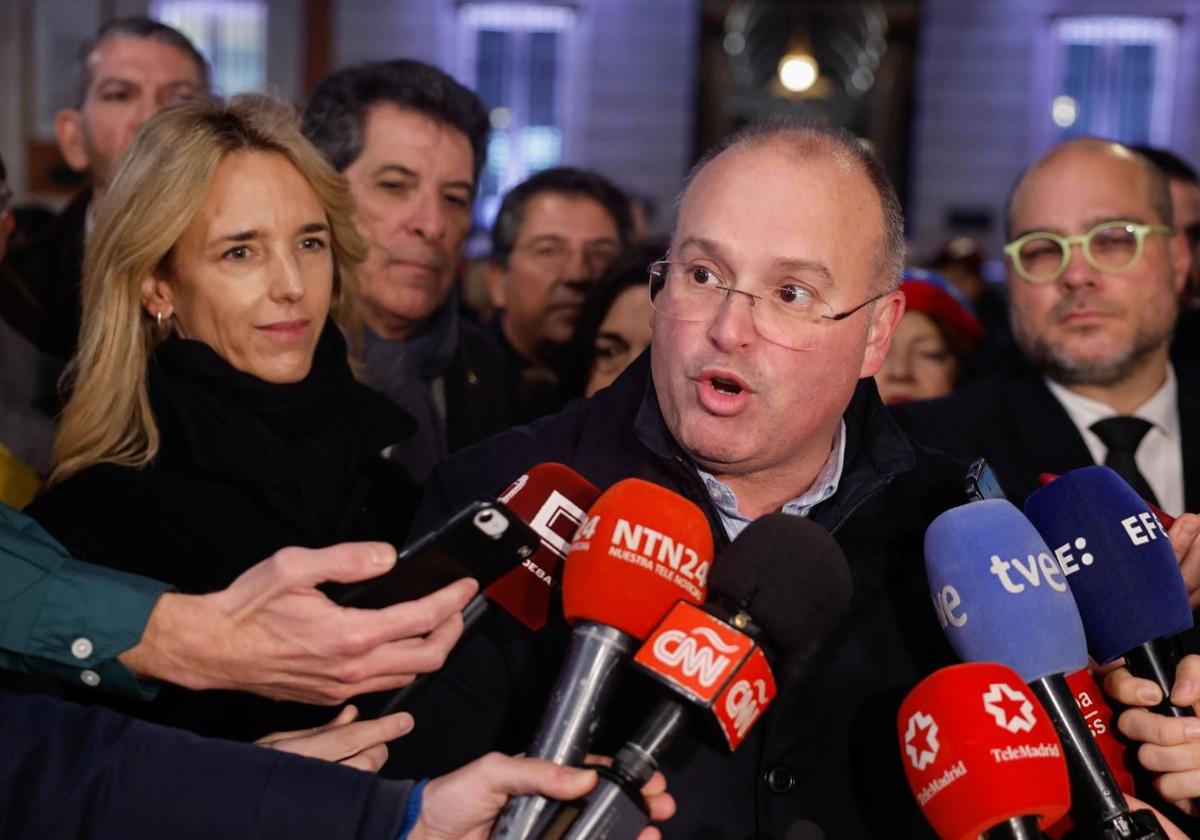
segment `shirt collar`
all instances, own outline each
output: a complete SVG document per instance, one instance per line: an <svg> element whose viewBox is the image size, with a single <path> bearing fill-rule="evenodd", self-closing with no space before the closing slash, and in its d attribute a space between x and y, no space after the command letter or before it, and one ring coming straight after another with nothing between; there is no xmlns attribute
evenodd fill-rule
<svg viewBox="0 0 1200 840"><path fill-rule="evenodd" d="M1168 364L1164 384L1147 400L1131 414L1149 422L1161 432L1171 438L1178 439L1181 434L1178 404L1178 387L1172 364ZM1052 394L1058 399L1077 428L1088 429L1097 421L1118 415L1116 411L1106 404L1081 395L1046 377L1045 382Z"/></svg>
<svg viewBox="0 0 1200 840"><path fill-rule="evenodd" d="M831 498L837 491L843 472L846 444L846 433L845 420L840 420L829 456L811 485L804 493L783 505L781 509L786 515L807 516L810 510L818 504ZM717 479L709 473L696 466L697 472L703 480L707 491L721 517L727 533L732 540L753 520L739 511L736 496L730 487Z"/></svg>

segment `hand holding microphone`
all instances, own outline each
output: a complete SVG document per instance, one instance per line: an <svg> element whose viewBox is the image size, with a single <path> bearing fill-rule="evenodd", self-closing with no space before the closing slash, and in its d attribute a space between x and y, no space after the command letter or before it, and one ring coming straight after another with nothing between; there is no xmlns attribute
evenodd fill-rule
<svg viewBox="0 0 1200 840"><path fill-rule="evenodd" d="M527 754L559 764L577 764L582 760L613 689L618 669L678 600L700 603L705 599L713 549L707 518L697 506L669 490L639 479L627 479L612 486L590 508L569 549L563 576L563 611L573 630L567 655ZM497 823L493 838L531 838L550 802L543 797L521 797L510 802Z"/></svg>
<svg viewBox="0 0 1200 840"><path fill-rule="evenodd" d="M1010 503L1003 500L984 500L946 511L930 525L925 538L926 569L939 618L953 647L965 661L996 661L1015 669L1045 707L1062 742L1071 781L1072 815L1076 825L1088 836L1131 838L1164 838L1163 831L1149 811L1130 812L1063 675L1080 670L1088 663L1084 629L1062 567L1031 523Z"/></svg>
<svg viewBox="0 0 1200 840"><path fill-rule="evenodd" d="M634 658L634 663L666 692L631 740L616 755L611 770L602 770L600 783L582 801L562 804L541 836L542 840L630 840L649 820L639 793L684 727L699 725L726 750L736 750L775 697L776 684L764 649L778 662L795 662L813 652L843 616L851 600L852 584L848 565L838 544L823 528L805 519L776 512L756 519L721 553L710 580L710 599L703 609L680 602L648 637Z"/></svg>
<svg viewBox="0 0 1200 840"><path fill-rule="evenodd" d="M1102 665L1123 657L1132 675L1157 682L1164 699L1156 711L1177 716L1191 713L1168 702L1180 653L1172 637L1193 627L1192 615L1175 551L1160 521L1131 487L1110 468L1095 466L1070 471L1032 494L1025 503L1025 512L1054 553L1066 576L1079 610L1092 657Z"/></svg>

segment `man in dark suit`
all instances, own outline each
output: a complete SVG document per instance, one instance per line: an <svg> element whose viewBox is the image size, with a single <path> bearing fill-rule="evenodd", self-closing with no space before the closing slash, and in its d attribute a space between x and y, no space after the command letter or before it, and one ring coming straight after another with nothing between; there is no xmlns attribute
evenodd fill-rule
<svg viewBox="0 0 1200 840"><path fill-rule="evenodd" d="M88 176L88 185L67 206L43 235L7 256L0 271L0 356L5 363L0 373L0 440L41 472L48 471L55 416L60 407L56 391L57 378L76 348L81 308L80 282L86 236L92 207L113 176L121 154L148 118L166 105L209 90L209 72L204 58L180 31L141 16L115 19L103 25L95 37L81 44L76 70L78 82L75 104L56 114L55 129L59 150L70 168Z"/></svg>
<svg viewBox="0 0 1200 840"><path fill-rule="evenodd" d="M1038 476L1102 462L1114 467L1145 496L1173 515L1200 508L1200 398L1179 383L1168 352L1189 260L1186 238L1173 228L1172 205L1165 176L1144 157L1116 143L1081 138L1057 146L1024 173L1010 195L1007 218L1010 242L1005 248L1013 332L1023 357L1015 369L987 378L946 399L897 407L893 412L912 435L963 458L986 456L1012 499L1018 503L1038 487Z"/></svg>

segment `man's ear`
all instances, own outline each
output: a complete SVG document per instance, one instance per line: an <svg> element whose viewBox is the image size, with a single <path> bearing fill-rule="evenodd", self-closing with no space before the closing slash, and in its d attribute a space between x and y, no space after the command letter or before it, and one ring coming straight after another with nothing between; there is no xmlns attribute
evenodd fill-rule
<svg viewBox="0 0 1200 840"><path fill-rule="evenodd" d="M90 169L90 159L85 142L82 113L75 109L62 109L57 112L55 119L55 134L59 150L65 161L72 170L83 173Z"/></svg>
<svg viewBox="0 0 1200 840"><path fill-rule="evenodd" d="M497 310L505 310L507 299L507 270L489 261L484 277L484 281L492 306Z"/></svg>
<svg viewBox="0 0 1200 840"><path fill-rule="evenodd" d="M1172 281L1177 297L1182 295L1188 283L1188 273L1191 263L1192 251L1186 235L1182 230L1178 230L1175 235L1171 237L1168 243L1170 261L1174 274Z"/></svg>
<svg viewBox="0 0 1200 840"><path fill-rule="evenodd" d="M172 317L175 311L173 292L168 282L157 275L151 274L144 278L141 285L141 296L142 306L151 319L156 319L160 312L164 321Z"/></svg>
<svg viewBox="0 0 1200 840"><path fill-rule="evenodd" d="M860 371L860 378L872 377L879 371L888 353L893 336L904 314L906 300L903 292L897 289L875 302L868 329L867 342L862 367Z"/></svg>

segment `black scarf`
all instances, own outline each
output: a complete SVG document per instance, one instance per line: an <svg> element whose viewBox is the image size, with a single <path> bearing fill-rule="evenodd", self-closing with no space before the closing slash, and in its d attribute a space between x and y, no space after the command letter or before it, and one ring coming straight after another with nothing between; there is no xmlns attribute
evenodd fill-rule
<svg viewBox="0 0 1200 840"><path fill-rule="evenodd" d="M346 356L346 345L338 329L329 320L320 337L309 374L297 383L274 384L237 370L204 343L171 336L156 349L149 373L151 402L162 433L162 445L156 469L183 469L199 476L240 484L291 525L309 546L336 542L360 501L357 490L360 477L384 447L412 433L412 419L354 381Z"/></svg>

